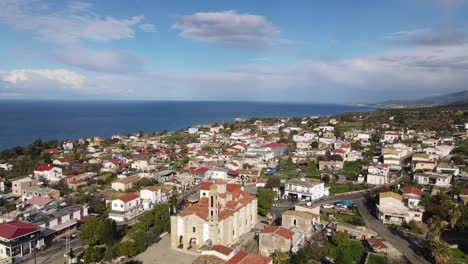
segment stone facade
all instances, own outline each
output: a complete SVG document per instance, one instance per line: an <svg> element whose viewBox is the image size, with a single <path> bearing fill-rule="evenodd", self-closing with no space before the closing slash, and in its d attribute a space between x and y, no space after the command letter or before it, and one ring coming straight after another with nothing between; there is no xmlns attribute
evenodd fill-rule
<svg viewBox="0 0 468 264"><path fill-rule="evenodd" d="M246 192L242 191L240 187L228 192L224 181L219 181L211 185L208 197L204 197L196 204L183 210L176 216L171 216L171 247L176 248L189 249L194 248L198 249L206 243L218 244L228 246L235 242L241 235L247 232L257 224L257 199L253 196Z"/></svg>

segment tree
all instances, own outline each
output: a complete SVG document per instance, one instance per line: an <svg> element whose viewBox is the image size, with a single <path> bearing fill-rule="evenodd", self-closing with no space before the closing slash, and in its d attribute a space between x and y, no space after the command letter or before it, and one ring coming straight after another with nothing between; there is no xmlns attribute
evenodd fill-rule
<svg viewBox="0 0 468 264"><path fill-rule="evenodd" d="M449 247L447 243L436 242L432 244L431 252L431 256L433 257L435 264L447 264L451 263L452 257L452 255Z"/></svg>
<svg viewBox="0 0 468 264"><path fill-rule="evenodd" d="M82 226L80 234L80 238L85 244L93 246L94 245L107 244L111 244L115 241L116 233L116 229L115 222L110 219L94 218L86 221Z"/></svg>
<svg viewBox="0 0 468 264"><path fill-rule="evenodd" d="M91 246L91 247L88 248L85 253L85 262L88 263L94 263L102 260L104 256L104 254L105 248L100 248Z"/></svg>
<svg viewBox="0 0 468 264"><path fill-rule="evenodd" d="M289 263L290 256L289 252L281 251L275 251L272 256L274 264L285 264Z"/></svg>
<svg viewBox="0 0 468 264"><path fill-rule="evenodd" d="M313 141L310 145L311 148L314 149L318 148L319 146L319 145L318 141Z"/></svg>
<svg viewBox="0 0 468 264"><path fill-rule="evenodd" d="M172 194L170 198L170 203L172 210L173 213L177 212L176 211L176 207L178 200L178 195L176 187L174 185L172 192Z"/></svg>
<svg viewBox="0 0 468 264"><path fill-rule="evenodd" d="M347 234L344 232L339 231L334 233L331 238L332 243L341 248L344 247L349 247L351 244L351 242Z"/></svg>
<svg viewBox="0 0 468 264"><path fill-rule="evenodd" d="M433 216L430 220L429 227L430 234L432 235L432 239L434 242L438 242L440 241L440 237L443 231L443 229L445 225L443 221L440 217L441 216L435 215L437 216Z"/></svg>
<svg viewBox="0 0 468 264"><path fill-rule="evenodd" d="M275 192L271 189L263 188L259 188L257 192L258 206L258 213L263 216L264 216L268 215L273 205L273 203L275 196Z"/></svg>
<svg viewBox="0 0 468 264"><path fill-rule="evenodd" d="M456 207L449 210L450 224L450 225L453 230L455 226L462 215L460 208Z"/></svg>

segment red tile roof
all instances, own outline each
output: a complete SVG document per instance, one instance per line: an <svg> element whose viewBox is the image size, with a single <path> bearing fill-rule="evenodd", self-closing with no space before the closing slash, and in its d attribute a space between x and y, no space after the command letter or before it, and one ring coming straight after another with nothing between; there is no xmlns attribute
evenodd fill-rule
<svg viewBox="0 0 468 264"><path fill-rule="evenodd" d="M239 184L228 183L227 185L226 183L226 189L229 193L230 192L237 190L241 190L242 186ZM207 191L209 191L211 186L214 183L212 182L202 182L200 185L200 190ZM224 180L223 182L225 183ZM221 182L216 182L219 183Z"/></svg>
<svg viewBox="0 0 468 264"><path fill-rule="evenodd" d="M12 222L2 223L0 225L0 237L7 239L13 239L32 233L41 229L40 227L28 223L24 223L19 221L10 221Z"/></svg>
<svg viewBox="0 0 468 264"><path fill-rule="evenodd" d="M243 251L240 251L234 256L229 260L225 263L228 264L267 264L273 261L272 260L272 259L268 257L257 255L249 254Z"/></svg>
<svg viewBox="0 0 468 264"><path fill-rule="evenodd" d="M222 254L227 256L232 253L233 249L222 245L214 245L209 249L212 250L216 251Z"/></svg>
<svg viewBox="0 0 468 264"><path fill-rule="evenodd" d="M53 167L49 165L40 165L36 167L35 171L49 171L53 169Z"/></svg>
<svg viewBox="0 0 468 264"><path fill-rule="evenodd" d="M138 199L140 196L138 194L134 193L129 193L127 194L126 194L118 198L117 200L120 200L126 203L135 199Z"/></svg>
<svg viewBox="0 0 468 264"><path fill-rule="evenodd" d="M74 185L75 185L83 183L86 183L86 181L82 180L75 180L68 183Z"/></svg>
<svg viewBox="0 0 468 264"><path fill-rule="evenodd" d="M202 174L206 173L209 169L208 167L202 167L192 170L192 173L197 174Z"/></svg>
<svg viewBox="0 0 468 264"><path fill-rule="evenodd" d="M403 195L404 194L412 194L420 196L422 195L422 190L419 188L410 186L406 186L402 188Z"/></svg>
<svg viewBox="0 0 468 264"><path fill-rule="evenodd" d="M43 153L48 154L58 154L59 152L60 151L56 148L51 148L53 149L47 149L43 150Z"/></svg>
<svg viewBox="0 0 468 264"><path fill-rule="evenodd" d="M27 203L35 205L46 205L55 200L51 198L41 197L33 197L28 200L27 199Z"/></svg>
<svg viewBox="0 0 468 264"><path fill-rule="evenodd" d="M344 154L346 152L344 150L340 149L337 149L333 150L333 154L334 153Z"/></svg>
<svg viewBox="0 0 468 264"><path fill-rule="evenodd" d="M294 233L294 232L289 230L282 227L276 226L266 226L262 231L261 229L260 233L269 233L276 234L283 237L287 239L291 239L293 237Z"/></svg>

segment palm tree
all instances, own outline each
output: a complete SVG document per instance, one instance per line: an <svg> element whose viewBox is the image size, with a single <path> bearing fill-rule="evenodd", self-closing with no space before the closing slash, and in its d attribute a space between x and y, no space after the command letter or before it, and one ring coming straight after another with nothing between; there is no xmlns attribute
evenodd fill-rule
<svg viewBox="0 0 468 264"><path fill-rule="evenodd" d="M454 227L460 218L462 214L460 209L461 208L457 207L450 210L449 209L450 224L452 229L454 229Z"/></svg>
<svg viewBox="0 0 468 264"><path fill-rule="evenodd" d="M440 241L440 237L442 234L444 226L445 228L445 224L444 221L439 217L441 216L435 215L437 216L433 216L430 220L429 227L429 231L432 236L432 240L435 242L439 242Z"/></svg>
<svg viewBox="0 0 468 264"><path fill-rule="evenodd" d="M452 258L452 254L448 245L449 244L438 242L436 242L432 244L431 255L433 257L435 264L447 264L451 263Z"/></svg>

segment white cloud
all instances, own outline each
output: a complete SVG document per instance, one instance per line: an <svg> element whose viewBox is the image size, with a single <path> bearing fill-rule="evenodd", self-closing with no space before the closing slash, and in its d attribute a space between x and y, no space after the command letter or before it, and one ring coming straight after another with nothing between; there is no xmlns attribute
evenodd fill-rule
<svg viewBox="0 0 468 264"><path fill-rule="evenodd" d="M280 32L266 17L249 14L239 14L233 10L219 12L201 12L177 17L177 23L173 25L173 28L181 31L180 36L200 42L215 43L230 47L253 49L260 48L273 42L281 42L276 37Z"/></svg>
<svg viewBox="0 0 468 264"><path fill-rule="evenodd" d="M129 52L123 51L96 50L78 46L74 46L66 49L53 51L51 57L65 64L93 71L103 72L128 73L137 72L141 70L143 63L143 57Z"/></svg>
<svg viewBox="0 0 468 264"><path fill-rule="evenodd" d="M73 88L79 88L86 81L86 77L77 73L68 70L62 69L17 69L9 71L0 71L0 80L10 83L15 84L24 83L28 83L36 81L40 82L49 81L61 86Z"/></svg>
<svg viewBox="0 0 468 264"><path fill-rule="evenodd" d="M20 30L28 31L38 35L44 41L59 43L74 43L83 40L103 41L125 39L133 38L135 34L132 28L142 22L143 16L141 15L123 19L118 19L110 16L104 17L98 15L90 11L91 4L79 2L75 2L71 4L64 10L51 10L48 8L41 8L40 2L29 0L4 0L0 2L0 22L11 25Z"/></svg>
<svg viewBox="0 0 468 264"><path fill-rule="evenodd" d="M156 32L156 26L154 24L144 23L146 24L141 24L139 27L142 31L147 32Z"/></svg>
<svg viewBox="0 0 468 264"><path fill-rule="evenodd" d="M385 38L390 39L412 36L417 35L431 33L433 29L429 28L421 28L417 29L409 30L394 32L390 34L385 36Z"/></svg>

